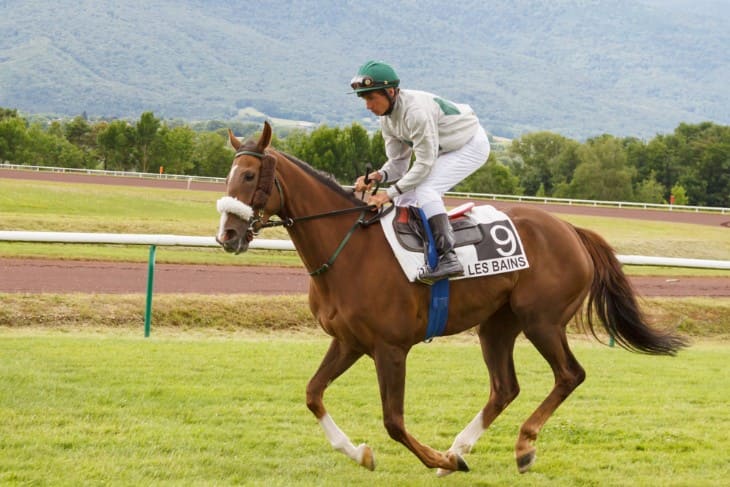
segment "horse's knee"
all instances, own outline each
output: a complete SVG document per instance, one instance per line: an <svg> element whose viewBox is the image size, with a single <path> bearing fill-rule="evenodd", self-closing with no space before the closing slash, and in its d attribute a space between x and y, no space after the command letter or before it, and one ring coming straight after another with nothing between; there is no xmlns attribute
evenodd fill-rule
<svg viewBox="0 0 730 487"><path fill-rule="evenodd" d="M505 409L516 399L520 392L520 388L518 384L511 384L509 385L502 385L493 388L492 393L490 398L490 402L497 412L500 413Z"/></svg>
<svg viewBox="0 0 730 487"><path fill-rule="evenodd" d="M308 386L306 390L306 405L311 412L318 418L322 417L326 413L322 402L322 394L315 392L311 386Z"/></svg>
<svg viewBox="0 0 730 487"><path fill-rule="evenodd" d="M556 386L565 392L565 398L573 391L585 381L586 375L585 370L577 363L568 371L566 371L556 376Z"/></svg>
<svg viewBox="0 0 730 487"><path fill-rule="evenodd" d="M394 418L384 418L384 426L390 437L392 439L396 441L402 441L404 437L405 433L402 421Z"/></svg>

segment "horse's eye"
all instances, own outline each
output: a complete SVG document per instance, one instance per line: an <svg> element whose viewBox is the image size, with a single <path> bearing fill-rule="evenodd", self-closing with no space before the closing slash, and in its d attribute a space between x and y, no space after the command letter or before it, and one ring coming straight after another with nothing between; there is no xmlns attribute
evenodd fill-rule
<svg viewBox="0 0 730 487"><path fill-rule="evenodd" d="M255 178L255 173L251 172L245 172L243 176L244 181L249 182L253 181Z"/></svg>

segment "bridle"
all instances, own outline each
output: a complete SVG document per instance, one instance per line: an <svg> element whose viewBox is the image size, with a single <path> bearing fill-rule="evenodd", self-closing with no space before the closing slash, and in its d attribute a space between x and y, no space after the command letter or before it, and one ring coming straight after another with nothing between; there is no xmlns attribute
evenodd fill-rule
<svg viewBox="0 0 730 487"><path fill-rule="evenodd" d="M275 157L267 153L244 149L240 149L235 153L234 160L240 156L247 155L257 158L263 162L258 184L251 201L252 214L248 219L247 239L250 235L250 240L257 236L262 229L280 226L291 228L295 223L327 217L360 212L360 216L347 233L331 257L320 267L308 274L315 276L323 273L330 268L358 226L366 227L378 221L394 207L392 206L385 210L382 209L370 218L365 218L366 213L376 207L372 205L348 208L299 217L288 217L283 215L284 207L284 192L275 171L276 162ZM271 195L272 187L276 187L279 195L279 210L273 213L279 216L280 220L272 220L264 221L264 209ZM224 213L219 204L219 212ZM240 205L246 205L236 199ZM220 201L231 197L223 197Z"/></svg>
<svg viewBox="0 0 730 487"><path fill-rule="evenodd" d="M272 186L276 187L279 194L280 202L280 206L278 211L273 213L279 215L283 212L284 202L284 193L275 171L275 160L273 156L265 153L244 149L239 149L234 156L234 160L240 156L245 155L256 157L262 161L262 168L257 187L251 201L251 207L253 214L248 221L249 225L248 230L253 238L257 236L261 229L276 226L285 225L284 221L270 221L264 222L264 209L268 200L271 195Z"/></svg>

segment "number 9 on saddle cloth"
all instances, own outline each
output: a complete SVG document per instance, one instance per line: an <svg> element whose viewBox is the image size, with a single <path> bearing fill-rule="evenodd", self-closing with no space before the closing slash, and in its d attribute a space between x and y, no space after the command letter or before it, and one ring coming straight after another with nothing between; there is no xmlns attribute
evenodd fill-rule
<svg viewBox="0 0 730 487"><path fill-rule="evenodd" d="M506 214L489 205L474 206L468 205L466 211L457 211L457 216L450 215L450 222L454 231L456 252L465 269L464 275L453 279L480 277L523 269L529 266L520 238L512 222ZM418 208L410 207L400 207L382 218L381 224L388 240L404 272L411 282L416 280L419 267L423 265L427 249L424 243L424 227Z"/></svg>

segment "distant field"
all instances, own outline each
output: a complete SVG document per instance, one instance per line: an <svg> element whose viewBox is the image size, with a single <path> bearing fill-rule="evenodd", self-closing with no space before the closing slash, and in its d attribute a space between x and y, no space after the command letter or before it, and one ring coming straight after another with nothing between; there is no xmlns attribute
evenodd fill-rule
<svg viewBox="0 0 730 487"><path fill-rule="evenodd" d="M220 192L178 190L106 185L61 183L44 181L0 179L0 230L58 231L132 233L158 233L201 236L215 235L219 217L215 209L215 202L220 196ZM559 217L577 225L592 229L603 235L619 253L628 254L685 257L708 259L730 260L730 239L726 228L686 224L560 214ZM138 247L5 243L0 241L0 256L142 261L146 260L146 251ZM217 249L167 249L158 255L158 261L174 263L219 263L248 265L270 261L282 265L301 265L295 253L275 252L253 252L232 261ZM264 238L287 238L286 232L280 228L262 232ZM639 272L664 272L645 268ZM705 271L692 270L693 275Z"/></svg>

